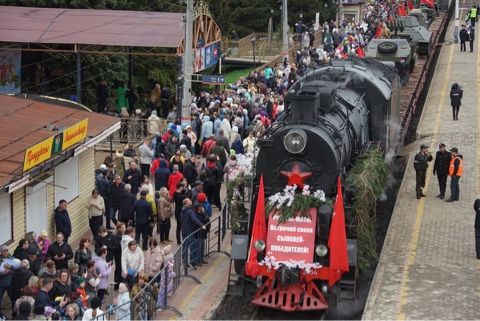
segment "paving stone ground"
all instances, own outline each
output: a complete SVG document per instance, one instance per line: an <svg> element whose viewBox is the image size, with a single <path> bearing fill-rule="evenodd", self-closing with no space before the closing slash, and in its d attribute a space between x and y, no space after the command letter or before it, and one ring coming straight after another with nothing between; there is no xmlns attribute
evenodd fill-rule
<svg viewBox="0 0 480 321"><path fill-rule="evenodd" d="M480 84L480 52L476 41L473 53L468 52L469 43L466 52L460 52L460 44L447 44L453 41L453 33L454 23L452 19L446 35L445 43L442 47L422 116L417 131L417 141L406 148L411 150L408 163L377 269L363 315L363 319L443 319L480 319L480 260L476 259L474 244L474 219L473 202L480 194ZM425 193L427 197L417 201L415 191L415 173L413 167L413 157L422 142L429 144L433 155L442 141L448 147L457 146L464 159L464 173L460 180L460 202L447 203L435 197L439 192L437 177L432 175L433 161L429 168ZM464 93L458 121L453 121L449 95L450 87L456 81L463 87ZM447 198L450 194L449 180L447 186Z"/></svg>

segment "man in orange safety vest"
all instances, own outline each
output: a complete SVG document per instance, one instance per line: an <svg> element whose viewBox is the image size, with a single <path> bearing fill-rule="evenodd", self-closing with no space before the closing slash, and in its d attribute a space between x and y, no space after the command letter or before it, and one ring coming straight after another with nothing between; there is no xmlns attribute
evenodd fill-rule
<svg viewBox="0 0 480 321"><path fill-rule="evenodd" d="M450 202L459 201L459 180L462 175L463 171L463 162L462 155L458 155L458 150L455 146L450 149L451 155L449 170L449 175L451 178L450 189L451 187L451 193L450 198L445 201Z"/></svg>

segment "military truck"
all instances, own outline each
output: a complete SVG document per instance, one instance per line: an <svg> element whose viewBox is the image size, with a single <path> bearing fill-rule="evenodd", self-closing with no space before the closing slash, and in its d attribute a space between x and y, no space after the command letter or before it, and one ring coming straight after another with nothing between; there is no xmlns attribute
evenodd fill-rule
<svg viewBox="0 0 480 321"><path fill-rule="evenodd" d="M428 18L427 14L426 14L420 9L413 9L408 12L409 16L413 16L416 17L420 25L428 29L431 24L432 21Z"/></svg>
<svg viewBox="0 0 480 321"><path fill-rule="evenodd" d="M424 55L429 56L431 51L432 33L424 27L420 25L416 17L414 16L399 16L398 18L403 26L403 32L411 36L412 41L415 41L418 45L418 55Z"/></svg>
<svg viewBox="0 0 480 321"><path fill-rule="evenodd" d="M415 63L416 54L412 55L410 45L406 39L372 39L365 48L365 53L366 57L374 58L377 60L388 64L393 63L400 76L400 81L403 86L408 83L410 71L412 70Z"/></svg>

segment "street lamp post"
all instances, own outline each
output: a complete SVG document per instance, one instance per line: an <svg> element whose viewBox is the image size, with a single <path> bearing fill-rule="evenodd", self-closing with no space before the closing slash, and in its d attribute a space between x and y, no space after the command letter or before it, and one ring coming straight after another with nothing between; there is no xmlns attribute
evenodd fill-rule
<svg viewBox="0 0 480 321"><path fill-rule="evenodd" d="M289 54L288 33L288 11L287 4L288 6L287 0L282 0L282 19L283 17L282 26L282 54L284 58L284 59L288 59Z"/></svg>
<svg viewBox="0 0 480 321"><path fill-rule="evenodd" d="M254 68L256 68L256 63L255 50L255 46L256 38L255 36L251 38L252 47L253 53L253 60Z"/></svg>

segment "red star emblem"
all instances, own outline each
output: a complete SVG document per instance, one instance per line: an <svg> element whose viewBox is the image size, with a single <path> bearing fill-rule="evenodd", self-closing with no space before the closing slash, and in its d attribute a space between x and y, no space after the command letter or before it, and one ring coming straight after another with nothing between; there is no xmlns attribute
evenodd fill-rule
<svg viewBox="0 0 480 321"><path fill-rule="evenodd" d="M308 178L312 176L312 172L301 172L300 167L298 163L295 163L290 171L281 171L282 175L288 178L288 185L298 185L296 186L302 189L304 185L304 181Z"/></svg>

